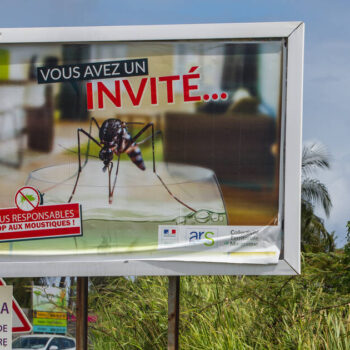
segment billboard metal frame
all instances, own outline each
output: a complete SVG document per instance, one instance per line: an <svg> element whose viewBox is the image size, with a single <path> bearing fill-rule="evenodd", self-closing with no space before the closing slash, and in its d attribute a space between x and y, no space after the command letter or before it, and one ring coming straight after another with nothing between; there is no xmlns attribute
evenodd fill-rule
<svg viewBox="0 0 350 350"><path fill-rule="evenodd" d="M283 256L278 263L265 265L249 264L188 262L149 260L125 260L109 254L50 256L0 256L0 276L5 277L50 276L71 276L154 275L176 276L185 275L291 275L300 273L300 226L302 122L303 69L304 43L304 24L300 22L275 22L269 23L196 24L182 25L132 26L108 27L68 27L34 28L0 28L0 44L71 43L114 42L178 40L233 39L243 40L266 39L284 39L286 46L283 86L284 95L285 141L281 149L284 154L284 190L283 201L284 209Z"/></svg>

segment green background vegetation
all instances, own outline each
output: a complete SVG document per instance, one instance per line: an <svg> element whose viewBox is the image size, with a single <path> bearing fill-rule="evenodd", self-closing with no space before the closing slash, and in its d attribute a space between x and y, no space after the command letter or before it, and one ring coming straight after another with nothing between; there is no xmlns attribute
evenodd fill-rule
<svg viewBox="0 0 350 350"><path fill-rule="evenodd" d="M305 253L302 259L302 275L298 276L253 277L233 276L219 276L181 277L180 310L180 349L187 349L346 349L350 349L350 257L340 251L336 253ZM90 312L98 315L98 322L89 326L89 337L92 344L91 349L99 350L130 349L167 349L167 277L141 277L134 281L120 277L116 278L96 278L91 280L91 290L89 300Z"/></svg>

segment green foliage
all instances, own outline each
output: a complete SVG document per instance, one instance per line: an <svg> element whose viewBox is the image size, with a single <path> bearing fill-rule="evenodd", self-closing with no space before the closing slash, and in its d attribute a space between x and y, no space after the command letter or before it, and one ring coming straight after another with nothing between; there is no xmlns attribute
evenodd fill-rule
<svg viewBox="0 0 350 350"><path fill-rule="evenodd" d="M345 282L349 287L350 290L350 221L348 221L347 226L347 236L346 234L347 241L346 245L344 247L344 266L345 264L344 273L344 278Z"/></svg>
<svg viewBox="0 0 350 350"><path fill-rule="evenodd" d="M347 228L347 236L346 234L347 243L344 248L344 252L347 259L348 257L350 263L350 222L349 220L346 226Z"/></svg>
<svg viewBox="0 0 350 350"><path fill-rule="evenodd" d="M181 278L180 325L180 345L181 349L298 349L350 349L350 295L349 284L344 284L344 256L340 254L303 254L303 274L299 276L237 277L233 276L189 276ZM98 350L121 349L165 349L167 345L167 277L142 277L135 280L120 278L91 279L94 287L90 296L90 310L98 315L98 322L90 327L89 333L94 349Z"/></svg>
<svg viewBox="0 0 350 350"><path fill-rule="evenodd" d="M324 226L323 220L314 214L314 210L312 205L303 201L301 205L302 210L301 221L301 248L303 252L334 252L335 248L335 232L329 233Z"/></svg>

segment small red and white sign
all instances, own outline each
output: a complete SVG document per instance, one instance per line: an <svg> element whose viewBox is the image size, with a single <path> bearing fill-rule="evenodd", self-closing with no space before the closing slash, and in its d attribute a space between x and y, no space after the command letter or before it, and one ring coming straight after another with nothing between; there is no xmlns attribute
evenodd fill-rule
<svg viewBox="0 0 350 350"><path fill-rule="evenodd" d="M0 242L45 238L51 238L75 236L82 236L81 211L81 206L77 203L72 203L53 205L40 205L40 193L31 187L23 187L16 193L15 200L17 208L0 209Z"/></svg>

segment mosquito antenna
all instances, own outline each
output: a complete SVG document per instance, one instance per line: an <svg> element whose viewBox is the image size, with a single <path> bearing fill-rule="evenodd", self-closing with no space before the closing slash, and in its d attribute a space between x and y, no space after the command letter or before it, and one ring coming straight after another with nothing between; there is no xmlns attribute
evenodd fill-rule
<svg viewBox="0 0 350 350"><path fill-rule="evenodd" d="M57 145L59 146L65 150L71 153L77 154L79 153L75 151L65 147L60 144ZM94 155L90 155L89 153L88 157L98 158L99 160L99 157Z"/></svg>

